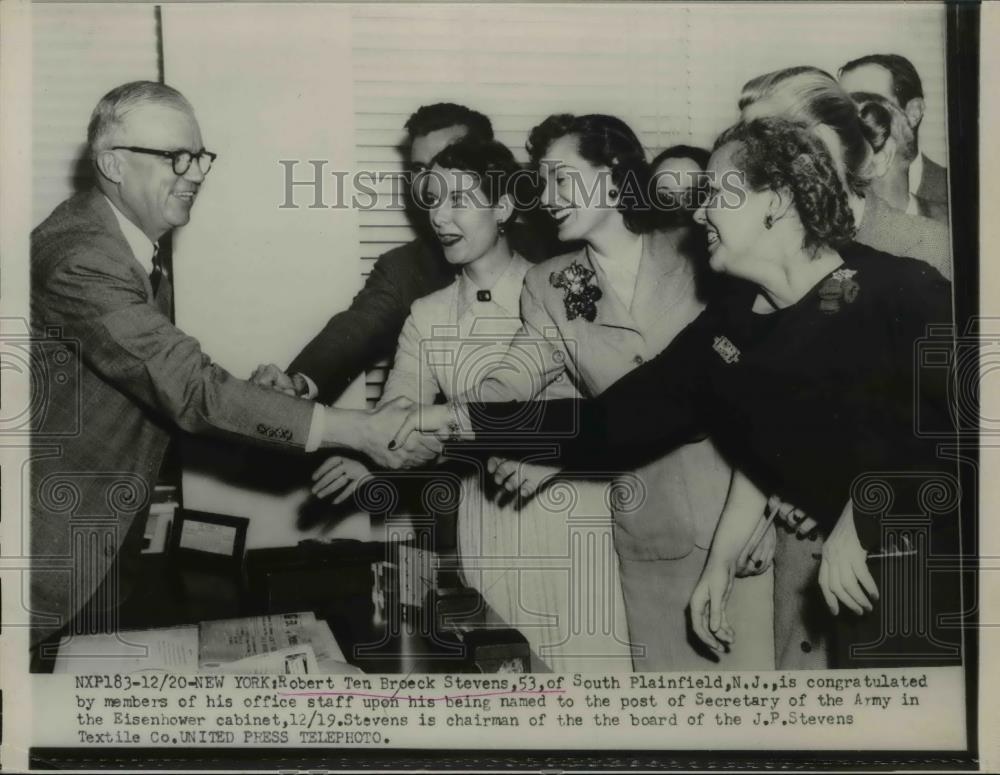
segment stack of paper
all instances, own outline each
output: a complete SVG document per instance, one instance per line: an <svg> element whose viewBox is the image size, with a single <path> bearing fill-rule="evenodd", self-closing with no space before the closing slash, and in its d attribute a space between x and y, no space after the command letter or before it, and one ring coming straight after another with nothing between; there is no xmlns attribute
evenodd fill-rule
<svg viewBox="0 0 1000 775"><path fill-rule="evenodd" d="M199 625L200 632L199 667L204 670L231 672L276 673L306 672L313 673L341 673L358 671L347 663L327 623L317 620L312 612L293 613L203 622Z"/></svg>
<svg viewBox="0 0 1000 775"><path fill-rule="evenodd" d="M195 672L198 667L198 626L191 625L180 627L118 632L108 634L73 636L62 639L54 667L54 673L106 673L133 672L143 670L168 670L174 672Z"/></svg>
<svg viewBox="0 0 1000 775"><path fill-rule="evenodd" d="M164 670L174 672L216 672L258 674L356 673L361 671L347 663L328 625L310 612L296 613L203 622L199 625L70 637L62 640L54 667L55 673L122 673L146 670Z"/></svg>

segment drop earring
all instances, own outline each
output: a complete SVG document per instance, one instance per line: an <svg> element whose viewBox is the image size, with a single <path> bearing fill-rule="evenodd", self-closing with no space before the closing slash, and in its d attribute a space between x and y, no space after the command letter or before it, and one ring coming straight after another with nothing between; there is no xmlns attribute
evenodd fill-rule
<svg viewBox="0 0 1000 775"><path fill-rule="evenodd" d="M500 237L504 236L505 232L505 224L502 222L498 222L497 228L497 232Z"/></svg>
<svg viewBox="0 0 1000 775"><path fill-rule="evenodd" d="M772 229L774 222L774 218L769 213L764 220L764 224L766 229Z"/></svg>

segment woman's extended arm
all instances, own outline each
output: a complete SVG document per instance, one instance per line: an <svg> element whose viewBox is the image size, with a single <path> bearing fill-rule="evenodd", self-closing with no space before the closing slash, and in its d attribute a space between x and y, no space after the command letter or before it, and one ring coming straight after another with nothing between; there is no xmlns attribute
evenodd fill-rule
<svg viewBox="0 0 1000 775"><path fill-rule="evenodd" d="M451 407L416 407L393 441L401 445L412 431L440 432L445 436L493 440L522 449L549 447L564 466L578 470L642 464L705 432L701 409L705 398L703 371L704 332L699 325L700 318L683 330L659 356L631 371L594 400L567 399L533 402L473 403Z"/></svg>

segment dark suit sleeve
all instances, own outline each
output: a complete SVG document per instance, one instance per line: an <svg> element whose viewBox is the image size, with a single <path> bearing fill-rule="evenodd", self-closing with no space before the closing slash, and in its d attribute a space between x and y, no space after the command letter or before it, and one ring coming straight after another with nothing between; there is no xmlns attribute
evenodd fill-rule
<svg viewBox="0 0 1000 775"><path fill-rule="evenodd" d="M49 276L41 302L46 306L47 319L62 326L65 338L78 341L82 361L99 376L158 415L166 417L185 431L238 438L271 446L303 448L307 441L314 404L260 388L236 378L214 363L202 351L197 340L177 328L147 300L143 286L128 265L112 259L100 245L78 244Z"/></svg>
<svg viewBox="0 0 1000 775"><path fill-rule="evenodd" d="M380 358L391 356L413 301L447 284L447 276L418 241L388 252L379 258L365 284L348 309L333 316L288 367L288 374L301 373L309 377L317 385L319 401L331 404L362 371Z"/></svg>
<svg viewBox="0 0 1000 775"><path fill-rule="evenodd" d="M556 446L560 463L575 470L606 469L610 466L632 467L650 461L704 433L703 399L706 394L703 362L704 336L700 317L676 337L668 347L654 359L628 373L594 400L566 399L543 402L470 403L468 409L477 440L491 439L527 448L533 445Z"/></svg>

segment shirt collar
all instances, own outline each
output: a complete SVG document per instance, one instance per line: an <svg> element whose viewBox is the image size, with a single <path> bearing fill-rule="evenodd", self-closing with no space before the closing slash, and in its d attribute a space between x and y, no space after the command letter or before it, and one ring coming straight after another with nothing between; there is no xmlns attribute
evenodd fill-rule
<svg viewBox="0 0 1000 775"><path fill-rule="evenodd" d="M908 186L911 194L915 194L918 192L922 178L924 164L923 161L923 154L918 152L915 158L911 163L908 172Z"/></svg>
<svg viewBox="0 0 1000 775"><path fill-rule="evenodd" d="M489 290L492 304L500 307L502 311L512 316L519 316L521 293L525 275L532 264L518 254L514 253L512 259L504 271ZM475 310L475 305L484 306L477 298L477 292L481 290L468 276L464 270L458 277L458 313L460 317L471 309Z"/></svg>
<svg viewBox="0 0 1000 775"><path fill-rule="evenodd" d="M147 235L126 217L105 194L105 198L111 207L125 239L131 249L134 256L147 274L153 272L153 258L158 246L149 239Z"/></svg>

